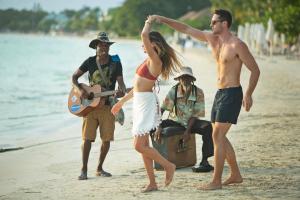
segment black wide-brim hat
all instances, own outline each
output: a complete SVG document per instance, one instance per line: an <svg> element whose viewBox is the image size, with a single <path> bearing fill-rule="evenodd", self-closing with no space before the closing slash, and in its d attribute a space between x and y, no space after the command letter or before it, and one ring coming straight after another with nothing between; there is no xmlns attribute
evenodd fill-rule
<svg viewBox="0 0 300 200"><path fill-rule="evenodd" d="M110 45L111 45L116 42L113 42L109 41L109 40L108 36L106 32L100 32L97 36L97 38L92 40L89 45L90 48L96 49L96 45L97 46L99 42L104 42L109 44Z"/></svg>

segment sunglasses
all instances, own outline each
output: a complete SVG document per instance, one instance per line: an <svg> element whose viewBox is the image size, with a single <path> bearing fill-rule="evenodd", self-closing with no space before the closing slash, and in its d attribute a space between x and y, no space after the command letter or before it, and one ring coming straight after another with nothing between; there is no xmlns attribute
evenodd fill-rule
<svg viewBox="0 0 300 200"><path fill-rule="evenodd" d="M213 26L214 25L218 22L223 22L223 20L212 20L210 24Z"/></svg>

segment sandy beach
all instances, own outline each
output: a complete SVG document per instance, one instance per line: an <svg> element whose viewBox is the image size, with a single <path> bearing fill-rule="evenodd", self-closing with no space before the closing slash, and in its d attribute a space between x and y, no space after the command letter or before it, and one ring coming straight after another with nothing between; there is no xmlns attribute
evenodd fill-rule
<svg viewBox="0 0 300 200"><path fill-rule="evenodd" d="M88 181L78 181L76 177L80 174L81 160L80 146L81 142L81 118L74 119L74 125L58 130L54 130L51 140L36 141L36 145L27 147L22 150L0 153L0 199L100 199L109 200L124 199L225 199L300 199L300 141L299 137L300 129L300 60L287 60L279 55L271 58L265 57L256 58L261 71L261 76L253 97L254 104L249 114L242 109L237 126L233 126L228 136L236 151L237 158L244 180L242 184L225 187L221 190L213 191L203 191L196 189L196 187L211 180L213 173L193 173L190 168L186 168L177 170L172 184L167 188L162 187L164 180L164 172L156 172L160 191L144 194L140 192L142 187L148 183L141 156L133 149L131 131L131 103L125 106L126 120L124 127L117 125L115 133L115 140L111 145L111 149L104 164L104 169L113 174L112 178L96 177L95 174L99 153L100 144L98 136L92 147L89 163ZM210 112L216 90L216 65L211 54L205 50L187 49L182 55L184 64L192 67L197 78L196 85L204 90L206 104L206 119L210 120ZM159 96L161 101L170 87L175 83L171 80L165 84L161 84ZM244 90L248 84L249 71L243 66L241 82ZM201 159L201 152L202 140L200 136L196 136L197 144L197 164ZM228 176L228 165L225 164L223 179ZM213 165L213 158L209 160Z"/></svg>

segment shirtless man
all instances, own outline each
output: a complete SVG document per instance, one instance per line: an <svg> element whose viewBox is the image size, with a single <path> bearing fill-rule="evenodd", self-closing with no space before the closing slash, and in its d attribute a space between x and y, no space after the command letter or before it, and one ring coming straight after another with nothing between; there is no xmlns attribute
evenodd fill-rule
<svg viewBox="0 0 300 200"><path fill-rule="evenodd" d="M201 41L205 41L211 46L213 55L217 62L217 84L218 90L215 97L211 115L211 119L213 127L214 156L215 167L213 176L213 180L209 183L200 187L200 189L210 190L221 189L223 185L242 183L243 180L238 167L234 150L226 135L232 124L236 124L242 104L246 111L249 111L252 105L252 94L258 82L260 71L256 62L249 50L246 44L232 34L229 30L232 22L230 11L220 9L215 11L212 17L210 25L212 29L212 32L206 32L196 29L178 21L168 18L162 16L154 15L153 16L157 22L165 24L178 31L189 35ZM241 69L243 62L251 73L248 87L244 95L244 97L240 83L240 79ZM230 175L228 179L222 183L222 175L225 159L228 163L230 167Z"/></svg>

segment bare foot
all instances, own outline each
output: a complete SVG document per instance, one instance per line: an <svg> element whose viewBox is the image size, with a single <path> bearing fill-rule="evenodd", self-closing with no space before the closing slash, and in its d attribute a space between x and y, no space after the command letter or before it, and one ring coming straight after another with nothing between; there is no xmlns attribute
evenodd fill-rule
<svg viewBox="0 0 300 200"><path fill-rule="evenodd" d="M222 185L221 184L217 184L212 182L211 183L203 185L199 187L198 188L198 189L203 190L213 190L222 189Z"/></svg>
<svg viewBox="0 0 300 200"><path fill-rule="evenodd" d="M171 165L171 166L165 169L166 171L165 186L166 187L172 182L175 170L176 170L176 164L175 166L172 162Z"/></svg>
<svg viewBox="0 0 300 200"><path fill-rule="evenodd" d="M144 188L141 192L144 193L156 191L158 190L158 188L156 184L154 185L150 185L150 184Z"/></svg>
<svg viewBox="0 0 300 200"><path fill-rule="evenodd" d="M243 178L241 176L233 177L235 176L230 176L227 180L222 183L222 185L236 184L241 183L243 182Z"/></svg>

